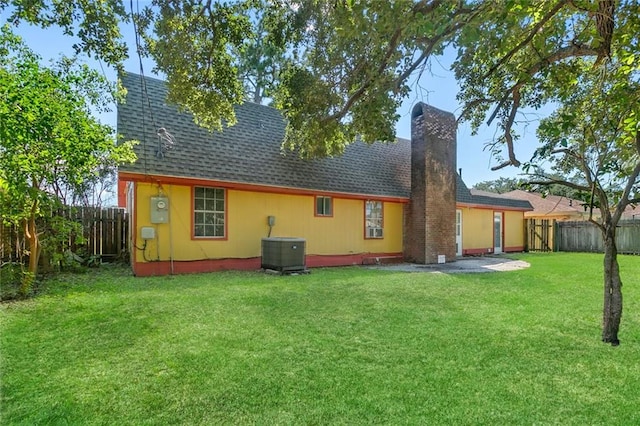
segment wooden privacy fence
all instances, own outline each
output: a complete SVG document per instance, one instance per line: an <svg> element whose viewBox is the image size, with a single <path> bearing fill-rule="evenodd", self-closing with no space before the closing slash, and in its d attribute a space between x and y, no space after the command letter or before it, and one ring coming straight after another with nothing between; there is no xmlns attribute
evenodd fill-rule
<svg viewBox="0 0 640 426"><path fill-rule="evenodd" d="M526 236L527 251L546 252L554 251L554 226L556 222L555 220L543 219L527 219L525 228Z"/></svg>
<svg viewBox="0 0 640 426"><path fill-rule="evenodd" d="M567 221L565 222L557 222L556 236L558 244L558 251L577 252L603 252L604 250L600 228L589 222L579 222ZM640 254L640 220L621 220L618 225L616 231L616 244L619 253L626 254Z"/></svg>
<svg viewBox="0 0 640 426"><path fill-rule="evenodd" d="M68 249L75 253L81 253L87 256L99 256L102 261L108 261L127 258L128 214L124 209L114 207L108 208L86 207L66 207L57 214L80 224L82 228L82 238L72 237L65 243ZM27 249L22 230L12 226L4 224L0 220L0 259L4 262L19 261L20 253Z"/></svg>
<svg viewBox="0 0 640 426"><path fill-rule="evenodd" d="M541 251L545 252L554 251L577 252L604 252L601 231L597 226L587 221L561 221L537 219L527 219L525 228L527 251ZM616 232L616 240L618 252L622 254L640 254L640 220L620 220Z"/></svg>

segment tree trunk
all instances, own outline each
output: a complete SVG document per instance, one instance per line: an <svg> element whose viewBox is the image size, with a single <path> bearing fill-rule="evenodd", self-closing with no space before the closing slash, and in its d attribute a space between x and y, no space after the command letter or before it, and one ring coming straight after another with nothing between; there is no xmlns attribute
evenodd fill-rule
<svg viewBox="0 0 640 426"><path fill-rule="evenodd" d="M263 91L260 85L258 84L256 84L256 85L253 98L253 102L257 104L262 104L262 97L263 99L262 93Z"/></svg>
<svg viewBox="0 0 640 426"><path fill-rule="evenodd" d="M604 301L603 318L602 341L615 346L619 345L618 332L621 319L623 303L621 290L622 286L617 258L617 248L615 238L615 226L608 226L603 233L604 245Z"/></svg>
<svg viewBox="0 0 640 426"><path fill-rule="evenodd" d="M34 216L33 216L25 222L25 235L29 243L30 254L29 255L29 265L27 273L23 277L20 289L21 295L26 296L30 291L37 275L39 260L42 248L39 239L36 226L36 221Z"/></svg>

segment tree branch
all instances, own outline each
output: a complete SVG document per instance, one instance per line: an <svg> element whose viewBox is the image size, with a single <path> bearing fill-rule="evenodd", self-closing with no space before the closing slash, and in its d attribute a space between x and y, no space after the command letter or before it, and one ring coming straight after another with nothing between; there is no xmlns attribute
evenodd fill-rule
<svg viewBox="0 0 640 426"><path fill-rule="evenodd" d="M397 92L399 89L402 82L406 80L420 65L426 61L430 55L433 49L433 44L427 50L423 50L419 58L415 61L402 73L396 78L394 91Z"/></svg>
<svg viewBox="0 0 640 426"><path fill-rule="evenodd" d="M491 168L491 170L498 170L511 165L519 167L521 163L517 159L514 152L513 141L510 132L514 122L517 111L520 105L520 89L526 82L522 77L500 100L487 122L487 125L490 125L504 104L512 97L513 101L510 113L505 124L505 131L504 135L506 140L509 156L509 160ZM529 77L533 76L546 66L564 59L583 56L594 56L598 54L597 50L586 48L580 45L571 45L560 49L547 57L543 58L532 66L525 74Z"/></svg>
<svg viewBox="0 0 640 426"><path fill-rule="evenodd" d="M435 0L430 3L424 0L423 0L416 3L412 9L413 14L420 13L426 15L433 11L444 2L441 0Z"/></svg>
<svg viewBox="0 0 640 426"><path fill-rule="evenodd" d="M366 91L371 85L373 81L373 77L369 77L356 91L351 94L340 110L322 119L320 123L324 123L342 118L348 113L351 107ZM377 72L371 75L381 75L388 64L388 62L399 43L399 39L402 32L402 28L397 28L394 33L389 43L387 50L381 62L378 67Z"/></svg>
<svg viewBox="0 0 640 426"><path fill-rule="evenodd" d="M557 184L565 186L579 191L590 191L591 188L583 185L576 184L576 183L560 179L553 179L549 178L549 179L542 181L527 181L527 184L547 186Z"/></svg>
<svg viewBox="0 0 640 426"><path fill-rule="evenodd" d="M599 36L602 38L600 46L598 48L598 54L595 65L598 65L604 58L610 58L612 39L614 27L614 16L616 4L615 0L598 0L598 11L596 14L596 26Z"/></svg>
<svg viewBox="0 0 640 426"><path fill-rule="evenodd" d="M618 222L622 214L628 205L632 203L629 197L634 186L640 174L640 161L638 161L634 169L630 175L625 186L621 199L617 206L613 217L614 223ZM638 145L639 150L640 148L640 132L636 137L636 142Z"/></svg>
<svg viewBox="0 0 640 426"><path fill-rule="evenodd" d="M597 50L579 45L572 44L571 46L566 46L556 51L534 64L525 74L529 77L534 75L545 67L551 64L565 59L586 56L597 56L598 52ZM501 107L509 98L510 93L517 88L523 86L526 81L522 78L514 84L500 100L487 122L487 126L491 124Z"/></svg>
<svg viewBox="0 0 640 426"><path fill-rule="evenodd" d="M509 159L510 160L506 161L499 165L491 168L492 171L498 170L508 166L509 165L513 165L518 167L522 164L516 159L513 143L513 139L511 134L511 130L515 119L516 114L520 104L520 93L519 88L514 89L513 96L513 101L510 113L505 124L505 128L504 135L506 142L508 151Z"/></svg>
<svg viewBox="0 0 640 426"><path fill-rule="evenodd" d="M542 27L557 14L559 10L567 4L569 0L560 1L537 23L533 27L526 38L519 43L497 62L483 77L485 79L494 73L498 68L506 63L510 58L531 41Z"/></svg>
<svg viewBox="0 0 640 426"><path fill-rule="evenodd" d="M394 92L398 91L401 84L405 80L431 55L438 44L447 36L452 34L463 26L467 22L479 15L480 8L473 9L458 9L455 15L469 15L465 20L456 22L448 26L435 36L424 40L426 44L419 58L415 61L394 80L393 85ZM330 121L342 119L349 111L355 102L363 96L373 83L373 78L371 76L361 84L359 88L350 95L340 110L322 119L320 123L325 123ZM385 69L389 64L390 59L402 41L400 39L403 32L403 27L399 27L395 31L389 42L388 47L376 71L373 75L382 75ZM420 13L426 15L433 12L438 7L444 3L442 0L435 0L431 2L422 1L416 4L412 9L413 15Z"/></svg>

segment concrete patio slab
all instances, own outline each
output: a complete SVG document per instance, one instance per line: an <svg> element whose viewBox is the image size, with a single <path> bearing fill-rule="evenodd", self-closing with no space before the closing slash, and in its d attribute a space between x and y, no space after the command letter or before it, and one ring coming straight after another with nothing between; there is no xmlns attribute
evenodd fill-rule
<svg viewBox="0 0 640 426"><path fill-rule="evenodd" d="M365 266L369 268L393 271L412 272L453 273L476 273L499 272L519 270L528 268L531 265L527 262L496 255L497 256L467 257L461 257L452 262L441 264L428 264L430 265L408 263L377 265Z"/></svg>

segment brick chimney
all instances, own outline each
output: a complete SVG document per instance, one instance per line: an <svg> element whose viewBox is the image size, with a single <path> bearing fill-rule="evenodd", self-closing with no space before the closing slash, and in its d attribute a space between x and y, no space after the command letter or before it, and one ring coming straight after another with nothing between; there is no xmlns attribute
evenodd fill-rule
<svg viewBox="0 0 640 426"><path fill-rule="evenodd" d="M408 261L427 264L437 262L442 255L447 262L455 260L456 168L456 121L454 115L419 102L412 110L411 189L411 200L405 212L405 256Z"/></svg>

